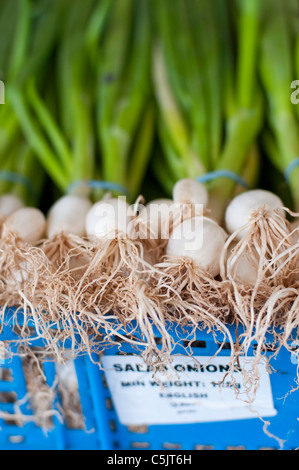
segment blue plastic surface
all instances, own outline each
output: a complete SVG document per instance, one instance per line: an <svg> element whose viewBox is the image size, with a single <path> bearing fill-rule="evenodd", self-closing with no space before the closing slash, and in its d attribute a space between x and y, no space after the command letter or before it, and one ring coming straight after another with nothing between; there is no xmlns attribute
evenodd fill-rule
<svg viewBox="0 0 299 470"><path fill-rule="evenodd" d="M77 377L82 413L85 419L85 429L70 429L55 416L53 418L53 427L45 432L33 422L29 422L21 426L6 423L4 419L0 419L0 450L101 450L101 434L104 430L99 427L94 414L94 407L90 379L99 368L91 362L89 358L82 356L74 360ZM10 380L0 380L0 392L14 392L17 396L17 400L23 400L27 393L26 384L21 359L15 354L13 357L2 362L0 366L2 370L6 369L9 373ZM7 324L3 326L3 330L0 336L0 341L19 339L13 331L10 319L13 309L7 311ZM55 379L55 363L48 361L43 364L47 384L51 387ZM14 413L14 403L3 403L0 398L0 411ZM27 400L19 408L24 415L32 416L32 411ZM37 339L33 336L32 345L42 347L43 343L41 339ZM53 409L58 411L60 402L59 396L57 396Z"/></svg>
<svg viewBox="0 0 299 470"><path fill-rule="evenodd" d="M40 428L31 422L22 427L7 425L0 418L0 449L28 450L47 449L136 450L142 449L163 450L177 450L210 449L221 450L239 448L251 450L280 448L277 441L263 433L263 423L258 419L253 419L194 424L145 426L134 431L121 424L114 408L110 392L106 385L105 374L86 356L75 359L82 410L85 417L86 431L68 429L54 417L55 426L46 436ZM299 392L295 391L284 398L295 384L298 364L292 362L290 353L283 348L272 364L276 371L270 375L275 408L279 413L274 417L266 419L271 422L268 430L274 435L285 441L283 450L290 450L299 448ZM27 392L20 359L15 356L12 361L1 366L12 370L13 382L0 382L0 391L16 391L19 399L24 397ZM199 330L196 335L197 342L192 347L193 355L206 356L213 356L218 348L213 336ZM179 354L184 353L183 340L191 339L186 332L177 327L171 334L179 342L172 353ZM122 353L137 354L127 342L120 346L107 347L106 354L113 355ZM44 366L48 384L52 385L55 374L54 363L46 362ZM0 336L0 341L15 337L9 321ZM0 403L0 410L11 411L11 405ZM230 356L230 349L223 349L219 356ZM27 414L33 413L25 405L21 412ZM230 328L230 333L234 339L234 328ZM42 344L40 339L34 345ZM159 339L159 334L157 330L155 334ZM223 338L218 334L219 342ZM137 334L133 325L133 333Z"/></svg>
<svg viewBox="0 0 299 470"><path fill-rule="evenodd" d="M133 432L119 422L111 397L109 390L105 384L105 372L100 374L97 372L93 378L94 385L96 390L101 390L96 404L97 412L103 422L110 423L106 427L109 433L106 437L105 444L106 449L132 450L137 449L171 450L180 449L184 450L203 449L223 450L240 448L248 450L269 449L281 449L277 441L264 433L262 420L256 418L208 423L171 425L155 425L139 428L138 432ZM275 417L265 419L271 423L267 430L285 442L282 450L291 450L299 448L299 392L295 391L284 398L292 388L296 386L295 380L297 372L297 365L292 362L290 353L286 349L282 349L276 359L270 363L275 370L270 377L275 409L279 412ZM212 335L198 330L196 337L197 343L192 348L194 355L203 356L213 356L218 348ZM121 350L117 347L107 349L106 354L115 355L121 352L128 354L134 353L129 344L122 344ZM173 352L181 354L183 350L182 345L182 339ZM221 350L219 356L230 356L230 348ZM178 339L177 331L180 337L187 337L178 328L172 335ZM235 329L230 327L230 332L233 338L235 337ZM222 340L221 334L217 339Z"/></svg>

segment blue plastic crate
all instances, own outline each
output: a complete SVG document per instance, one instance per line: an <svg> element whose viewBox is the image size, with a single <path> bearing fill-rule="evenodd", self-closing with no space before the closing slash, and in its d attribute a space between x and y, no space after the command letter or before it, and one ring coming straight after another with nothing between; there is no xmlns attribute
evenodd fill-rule
<svg viewBox="0 0 299 470"><path fill-rule="evenodd" d="M74 363L76 371L81 408L85 423L84 429L69 429L57 416L53 416L53 426L45 432L39 426L32 422L28 422L20 426L15 423L9 425L9 420L0 419L0 449L7 450L100 450L102 446L102 435L103 429L99 424L94 414L93 392L95 393L94 385L91 383L98 372L98 366L94 365L87 356L83 356L75 359ZM27 393L26 383L21 359L17 354L12 357L1 362L2 380L0 380L0 396L13 393L17 400L23 400ZM11 317L15 310L7 309L7 321L0 336L0 341L11 340L17 340L18 336L14 332ZM45 361L43 367L47 384L51 387L54 382L56 374L55 363L51 361ZM0 411L8 413L14 413L14 403L5 403L0 398ZM25 401L20 407L22 414L29 416L33 414L29 401ZM53 409L61 412L62 403L58 394L53 405ZM36 347L43 347L43 341L33 337L32 344ZM17 348L12 348L15 353ZM21 312L19 316L21 321Z"/></svg>
<svg viewBox="0 0 299 470"><path fill-rule="evenodd" d="M53 427L46 435L39 427L32 423L28 423L21 427L7 424L0 418L0 449L13 449L17 450L40 449L142 450L146 449L159 450L175 450L212 449L219 450L244 448L250 450L279 448L277 441L264 433L262 421L255 418L240 420L188 424L148 425L132 428L121 424L116 412L104 372L86 356L76 358L75 363L82 409L85 419L86 431L69 429L54 416ZM282 349L273 364L276 371L270 375L273 399L277 415L266 420L270 422L269 432L285 441L284 450L299 448L299 392L293 392L283 400L295 383L298 365L292 360L289 352ZM14 358L5 362L2 367L10 370L12 381L0 381L0 393L14 391L20 400L27 393L21 360L17 355ZM192 351L195 356L212 357L219 348L212 335L197 331L196 341L192 346ZM107 347L105 354L112 356L122 354L131 355L137 352L125 341L119 346ZM173 354L185 354L184 342L181 338L187 339L188 335L179 328L170 331L178 343ZM48 385L51 386L55 377L55 365L51 362L44 362L44 370ZM12 323L8 322L0 336L0 341L16 338L12 328ZM0 403L0 410L12 412L12 404ZM230 350L224 348L218 356L230 356ZM27 414L33 413L25 405L21 412ZM34 341L34 346L42 345L42 340ZM159 334L156 330L156 335L159 343ZM221 342L222 338L219 334L217 339ZM234 338L234 328L230 332ZM94 356L95 363L99 357ZM56 404L58 410L59 397ZM8 319L11 312L7 311ZM132 332L136 334L135 327Z"/></svg>
<svg viewBox="0 0 299 470"><path fill-rule="evenodd" d="M105 437L104 448L110 450L114 449L127 450L145 449L162 450L175 450L212 449L216 450L237 449L257 450L262 449L280 449L278 441L264 433L263 424L259 418L242 419L238 420L186 424L150 425L139 426L134 428L121 424L114 406L112 396L108 387L105 372L98 372L94 368L92 382L99 395L95 401L95 408L98 419L102 422L107 431ZM291 450L299 448L299 391L288 394L292 387L296 386L295 380L298 366L287 350L283 348L271 365L276 369L270 376L274 407L277 411L277 415L266 419L270 424L268 431L279 438L284 440L283 450ZM212 357L216 352L219 346L215 343L213 335L198 331L192 349L194 356L201 356ZM114 356L122 354L137 354L128 343L122 343L121 347L117 346L107 349L106 354ZM173 354L184 354L183 341L178 338L184 338L184 333L177 328L171 332L178 342ZM219 355L221 357L230 355L229 347L222 349ZM235 340L235 330L231 327L230 332ZM149 399L148 407L152 407ZM221 334L217 339L222 340ZM156 330L157 338L159 334Z"/></svg>

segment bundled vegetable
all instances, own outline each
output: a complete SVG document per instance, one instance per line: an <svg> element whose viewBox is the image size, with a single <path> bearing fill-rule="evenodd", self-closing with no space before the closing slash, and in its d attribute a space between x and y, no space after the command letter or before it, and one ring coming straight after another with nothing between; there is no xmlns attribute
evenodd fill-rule
<svg viewBox="0 0 299 470"><path fill-rule="evenodd" d="M9 11L9 2L5 2L5 8L0 18L7 23L1 33L5 36L8 27L13 25L12 32L13 40L6 44L7 50L6 62L2 64L5 77L9 84L6 88L7 94L6 104L0 109L1 131L0 158L1 164L0 180L1 204L1 229L0 250L1 284L0 290L1 308L1 323L5 321L7 306L17 306L17 312L22 309L25 321L22 331L23 337L27 336L26 324L28 315L33 317L36 325L37 331L51 341L47 332L47 328L44 322L40 322L36 312L45 302L41 295L41 286L45 286L49 281L53 280L53 273L42 250L36 246L45 233L46 220L42 211L36 207L41 201L41 192L44 181L44 173L36 162L30 145L25 141L23 133L12 105L10 89L15 86L25 69L24 63L33 70L38 65L32 61L30 66L26 61L27 55L32 46L32 37L29 32L33 22L35 34L39 34L40 23L34 19L32 13L31 2L26 1L15 4L16 10L9 21L5 13ZM43 50L43 54L46 55L47 51Z"/></svg>
<svg viewBox="0 0 299 470"><path fill-rule="evenodd" d="M211 210L212 217L222 222L226 205L240 183L246 186L255 185L257 173L256 139L261 126L262 107L259 89L257 83L257 57L259 14L260 6L259 1L247 2L238 2L238 9L236 30L237 40L237 56L235 61L233 55L233 41L230 28L231 22L230 9L222 2L195 1L186 3L176 0L174 4L167 6L167 2L155 2L155 12L157 32L157 44L154 56L153 71L159 119L159 131L165 162L158 159L154 162L157 175L165 189L171 192L176 181L184 177L199 178L203 181L207 181L210 195L208 206ZM160 172L162 163L167 170L167 174Z"/></svg>
<svg viewBox="0 0 299 470"><path fill-rule="evenodd" d="M180 0L171 3L157 1L153 5L156 34L155 47L153 53L153 76L157 107L158 130L164 158L157 156L153 163L155 171L163 187L172 197L172 210L165 209L165 214L172 213L167 227L168 232L160 258L151 277L151 282L163 300L163 315L170 321L196 328L220 329L228 340L233 343L225 324L234 320L229 303L231 284L220 277L220 259L228 235L219 224L223 221L226 204L233 195L240 191L239 182L246 186L253 184L256 178L258 158L255 141L261 125L261 101L256 79L257 71L256 58L259 16L259 2L240 2L237 33L238 40L237 60L234 61L230 31L231 11L221 2L198 1L185 3ZM202 186L205 182L209 183L207 187Z"/></svg>
<svg viewBox="0 0 299 470"><path fill-rule="evenodd" d="M162 356L171 348L165 345L161 352L157 348L151 322L167 337L164 315L157 307L158 301L147 282L152 266L149 261L156 245L141 234L139 214L141 197L131 208L127 198L129 193L132 202L137 195L146 170L152 144L153 126L153 112L150 95L150 82L151 32L149 18L149 5L147 1L126 0L122 2L114 2L108 16L98 63L97 112L97 133L101 156L103 180L112 186L116 185L124 187L122 196L117 198L108 196L93 205L86 217L86 231L89 238L94 244L91 260L85 273L79 281L75 295L77 299L81 318L92 323L93 331L97 332L100 326L104 326L104 330L109 341L113 341L113 336L118 334L121 327L135 324L140 329L143 340L127 339L138 347L149 361L160 361ZM164 343L168 344L171 340L166 338Z"/></svg>
<svg viewBox="0 0 299 470"><path fill-rule="evenodd" d="M254 365L257 376L257 364L269 348L267 336L272 337L272 356L277 355L283 345L290 351L298 337L298 326L297 321L298 257L297 214L292 213L285 205L278 196L264 191L254 191L244 195L244 199L237 199L228 207L226 215L226 224L234 234L230 238L238 241L227 261L227 274L235 284L234 271L239 263L248 257L243 269L247 271L244 281L236 287L237 314L241 315L241 320L246 326L244 336L244 349L247 354L250 344L257 343ZM296 15L298 7L296 2L283 2L279 0L273 2L263 2L262 11L259 68L266 99L267 111L267 122L262 132L264 147L272 163L282 174L288 184L287 190L282 191L277 188L286 201L290 191L293 209L298 210L298 186L296 181L298 149L297 122L296 109L291 102L290 87L295 76L296 66L296 41L298 26ZM248 282L248 261L256 272ZM294 226L290 225L291 216L295 216Z"/></svg>

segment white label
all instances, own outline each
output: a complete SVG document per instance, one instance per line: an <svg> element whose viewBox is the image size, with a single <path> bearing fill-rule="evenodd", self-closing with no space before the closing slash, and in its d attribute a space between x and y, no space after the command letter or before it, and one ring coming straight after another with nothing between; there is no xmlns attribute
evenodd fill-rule
<svg viewBox="0 0 299 470"><path fill-rule="evenodd" d="M121 423L127 425L141 425L194 423L256 418L258 412L260 416L265 417L275 416L277 412L274 407L269 374L263 364L259 365L260 383L254 402L249 409L244 388L242 384L242 375L239 370L234 371L235 387L238 387L239 393L237 397L229 375L225 375L229 367L229 357L217 357L213 358L197 356L192 358L184 356L173 356L172 367L176 370L168 370L167 375L159 373L156 377L163 383L159 385L153 377L153 372L147 368L140 357L134 356L104 356L101 361L105 371L107 381L118 417Z"/></svg>

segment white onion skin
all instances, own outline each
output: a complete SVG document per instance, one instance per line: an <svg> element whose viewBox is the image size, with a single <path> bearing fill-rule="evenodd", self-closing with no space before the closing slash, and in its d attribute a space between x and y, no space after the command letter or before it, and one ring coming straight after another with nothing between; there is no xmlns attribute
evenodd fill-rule
<svg viewBox="0 0 299 470"><path fill-rule="evenodd" d="M87 213L85 227L87 236L98 239L109 236L109 237L114 238L117 233L128 234L130 229L130 222L132 221L132 217L130 214L130 206L123 198L109 198L95 203Z"/></svg>
<svg viewBox="0 0 299 470"><path fill-rule="evenodd" d="M91 209L92 205L91 201L87 198L73 195L68 195L62 197L55 202L48 213L47 218L47 237L51 238L60 233L68 233L82 237L86 236L85 227L85 222L88 211Z"/></svg>
<svg viewBox="0 0 299 470"><path fill-rule="evenodd" d="M197 204L202 205L206 207L208 203L208 193L206 187L197 181L190 178L185 178L187 179L182 179L178 181L175 185L173 189L173 199L174 203L179 204Z"/></svg>
<svg viewBox="0 0 299 470"><path fill-rule="evenodd" d="M174 202L170 199L156 199L146 204L146 205L141 211L138 217L142 225L146 228L145 233L153 239L169 238L170 228L173 218L172 210Z"/></svg>
<svg viewBox="0 0 299 470"><path fill-rule="evenodd" d="M197 217L186 220L179 225L175 227L170 237L167 248L167 255L182 257L191 258L195 266L215 277L220 273L220 257L226 241L227 235L223 229L214 221L206 217ZM191 235L195 238L190 242Z"/></svg>
<svg viewBox="0 0 299 470"><path fill-rule="evenodd" d="M234 257L233 250L237 243L233 242L229 248L228 258L230 258L229 270L232 277L236 282L246 287L250 287L254 286L258 278L259 262L257 253L253 250L249 252L245 251L241 253Z"/></svg>
<svg viewBox="0 0 299 470"><path fill-rule="evenodd" d="M258 190L250 190L238 195L231 201L226 210L225 217L225 224L227 231L231 234L239 230L244 226L249 223L252 215L256 210L264 208L271 210L279 210L279 213L283 218L285 215L282 209L284 207L280 198L270 191L262 190L256 189ZM250 230L248 228L241 231L235 238L239 240Z"/></svg>
<svg viewBox="0 0 299 470"><path fill-rule="evenodd" d="M46 219L43 213L39 209L31 207L24 207L12 213L6 220L4 226L4 234L6 230L7 231L15 234L22 241L30 244L34 244L41 240L45 233L46 225Z"/></svg>
<svg viewBox="0 0 299 470"><path fill-rule="evenodd" d="M25 206L23 200L19 198L19 197L12 194L3 194L0 198L0 220L4 220L10 215L17 210Z"/></svg>

